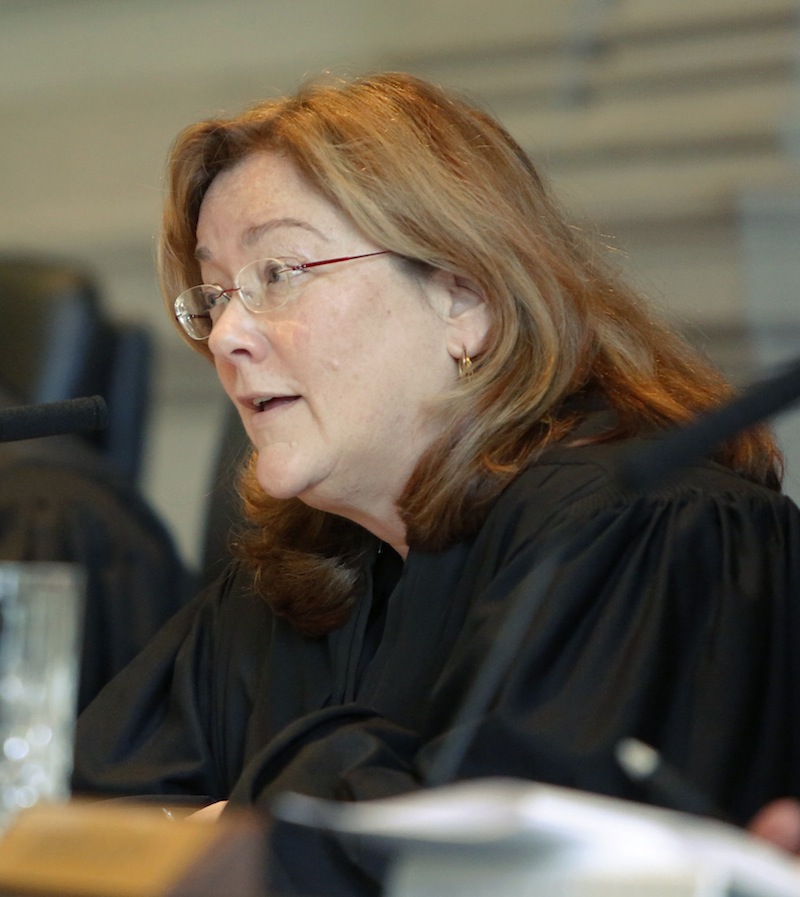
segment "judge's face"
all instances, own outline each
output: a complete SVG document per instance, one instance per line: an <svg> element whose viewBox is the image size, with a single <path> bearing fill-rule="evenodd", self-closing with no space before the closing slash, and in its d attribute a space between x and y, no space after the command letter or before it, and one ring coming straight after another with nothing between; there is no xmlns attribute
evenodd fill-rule
<svg viewBox="0 0 800 897"><path fill-rule="evenodd" d="M381 519L394 514L394 503L422 452L437 434L426 414L426 407L455 381L461 348L449 322L454 296L445 275L419 279L409 274L395 256L387 254L310 269L294 276L292 298L281 308L264 313L250 311L235 295L217 316L208 342L220 380L236 406L258 455L257 480L266 493L279 498L298 497L311 506L341 514L377 531ZM276 154L258 152L216 177L204 198L196 231L203 282L233 288L239 270L256 259L273 258L309 262L382 250L356 230L349 219L305 182L291 162Z"/></svg>

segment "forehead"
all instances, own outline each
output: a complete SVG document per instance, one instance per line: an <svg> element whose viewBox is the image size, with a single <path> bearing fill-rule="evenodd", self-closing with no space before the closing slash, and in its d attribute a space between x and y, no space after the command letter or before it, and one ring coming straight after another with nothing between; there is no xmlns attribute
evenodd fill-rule
<svg viewBox="0 0 800 897"><path fill-rule="evenodd" d="M233 202L244 203L250 201L267 200L272 197L290 196L296 193L313 192L311 187L304 181L293 162L284 156L273 152L257 152L244 157L232 167L221 172L214 178L205 195L201 209L201 216L204 207L214 206L219 202Z"/></svg>
<svg viewBox="0 0 800 897"><path fill-rule="evenodd" d="M200 210L197 227L197 257L202 261L210 261L220 253L238 248L245 249L256 245L271 232L295 228L326 238L347 225L345 218L329 200L323 196L304 179L292 161L279 154L262 152L246 157L232 168L217 175L205 194Z"/></svg>

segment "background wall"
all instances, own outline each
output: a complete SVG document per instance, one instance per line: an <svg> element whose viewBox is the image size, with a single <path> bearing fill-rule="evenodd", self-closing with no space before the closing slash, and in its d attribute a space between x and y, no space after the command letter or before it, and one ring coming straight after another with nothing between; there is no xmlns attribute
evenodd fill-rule
<svg viewBox="0 0 800 897"><path fill-rule="evenodd" d="M267 95L291 89L305 76L326 69L345 74L380 68L406 69L457 88L499 116L550 176L578 221L600 229L634 279L741 383L800 352L800 178L799 0L446 0L225 0L0 0L0 250L53 253L74 258L94 269L112 310L120 318L148 322L157 338L156 394L150 423L144 488L172 526L187 557L196 556L211 461L224 405L210 369L177 340L162 309L153 274L154 237L158 226L163 161L177 129L198 118L237 110ZM789 489L800 493L800 416L782 416L779 431L790 456Z"/></svg>

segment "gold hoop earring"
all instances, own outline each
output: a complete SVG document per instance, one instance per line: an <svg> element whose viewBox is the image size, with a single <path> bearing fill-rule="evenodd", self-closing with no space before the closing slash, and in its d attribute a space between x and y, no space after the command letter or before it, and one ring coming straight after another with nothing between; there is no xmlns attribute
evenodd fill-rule
<svg viewBox="0 0 800 897"><path fill-rule="evenodd" d="M473 375L473 363L470 357L467 355L465 347L462 350L462 356L458 361L458 373L459 379L470 379Z"/></svg>

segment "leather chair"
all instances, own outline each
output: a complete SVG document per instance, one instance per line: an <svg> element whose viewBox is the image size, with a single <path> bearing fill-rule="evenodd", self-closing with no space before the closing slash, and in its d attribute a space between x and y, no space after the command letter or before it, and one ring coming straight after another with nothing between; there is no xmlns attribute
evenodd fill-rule
<svg viewBox="0 0 800 897"><path fill-rule="evenodd" d="M142 328L113 322L106 314L96 285L90 273L68 261L30 256L0 255L0 384L21 404L36 404L95 394L105 397L110 412L108 429L84 436L120 473L135 482L140 472L150 388L152 357L152 337Z"/></svg>

